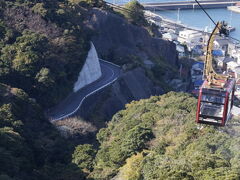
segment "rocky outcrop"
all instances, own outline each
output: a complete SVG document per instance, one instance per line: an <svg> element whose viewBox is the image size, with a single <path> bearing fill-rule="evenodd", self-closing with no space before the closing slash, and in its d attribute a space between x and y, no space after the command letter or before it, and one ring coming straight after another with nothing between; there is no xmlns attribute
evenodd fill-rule
<svg viewBox="0 0 240 180"><path fill-rule="evenodd" d="M78 79L74 86L74 92L78 91L78 90L87 85L95 81L100 78L102 74L100 65L97 53L95 48L92 42L91 44L91 48L88 53L88 55L86 59L85 63L81 71L80 71Z"/></svg>
<svg viewBox="0 0 240 180"><path fill-rule="evenodd" d="M109 61L122 65L130 63L132 56L142 60L142 64L147 64L144 62L151 62L150 67L152 66L155 59L160 58L171 66L178 66L178 59L175 44L161 39L162 38L153 38L145 28L133 25L128 22L122 17L116 14L94 8L89 12L89 16L85 21L85 26L95 32L92 38L92 40L95 46L99 56ZM157 86L146 76L144 68L139 67L123 73L121 77L112 85L97 93L87 98L83 104L81 109L78 115L80 115L84 118L94 121L93 124L99 128L104 126L106 120L110 120L113 114L124 108L126 104L132 101L147 98L153 95L159 95L164 93L164 91L161 87ZM164 74L168 74L168 80L171 79L170 74L175 74L170 70Z"/></svg>
<svg viewBox="0 0 240 180"><path fill-rule="evenodd" d="M90 11L88 19L85 21L85 25L96 33L92 39L95 46L97 50L99 56L119 64L125 64L127 59L126 57L135 56L141 58L143 61L161 57L167 62L174 66L178 64L178 59L175 44L168 41L163 40L159 38L155 38L151 37L146 29L142 27L136 26L127 22L124 18L116 14L115 14L101 10L95 8Z"/></svg>
<svg viewBox="0 0 240 180"><path fill-rule="evenodd" d="M92 123L99 128L104 126L105 120L109 120L116 112L124 108L126 104L134 100L136 100L148 98L153 95L160 95L164 93L163 89L158 86L155 86L151 80L145 75L145 71L141 68L137 68L130 71L123 73L122 75L115 83L99 92L87 98L84 102L78 115L91 121L96 121ZM92 115L93 115L99 118L93 118Z"/></svg>
<svg viewBox="0 0 240 180"><path fill-rule="evenodd" d="M163 91L160 87L155 87L152 81L145 75L145 71L141 68L137 68L123 74L119 80L112 86L112 93L116 95L118 100L122 107L126 104L133 100L137 100L141 99L148 98L152 95L160 94L164 92Z"/></svg>

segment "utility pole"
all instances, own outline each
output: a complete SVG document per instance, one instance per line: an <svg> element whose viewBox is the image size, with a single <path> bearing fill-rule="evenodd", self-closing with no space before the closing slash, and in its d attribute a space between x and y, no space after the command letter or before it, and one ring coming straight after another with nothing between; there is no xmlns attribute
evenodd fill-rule
<svg viewBox="0 0 240 180"><path fill-rule="evenodd" d="M180 8L178 8L177 19L177 23L180 23Z"/></svg>

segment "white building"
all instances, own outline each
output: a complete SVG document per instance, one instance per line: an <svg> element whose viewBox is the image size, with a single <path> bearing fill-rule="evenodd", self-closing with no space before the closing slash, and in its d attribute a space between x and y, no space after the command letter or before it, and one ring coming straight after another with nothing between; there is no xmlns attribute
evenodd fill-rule
<svg viewBox="0 0 240 180"><path fill-rule="evenodd" d="M239 67L239 64L233 61L229 61L231 62L227 62L227 67L228 71L236 72L234 71L235 69L235 68Z"/></svg>
<svg viewBox="0 0 240 180"><path fill-rule="evenodd" d="M182 30L184 31L179 31L179 35L178 40L180 43L196 43L203 42L203 38L202 33L198 32L199 31L189 30Z"/></svg>
<svg viewBox="0 0 240 180"><path fill-rule="evenodd" d="M229 43L228 46L228 52L227 50L228 54L232 54L235 50L236 52L236 48L237 48L235 44L233 43Z"/></svg>
<svg viewBox="0 0 240 180"><path fill-rule="evenodd" d="M219 49L223 50L227 50L228 45L229 41L226 39L216 39L215 41L214 39L213 45L213 49L218 50Z"/></svg>
<svg viewBox="0 0 240 180"><path fill-rule="evenodd" d="M217 62L217 66L223 69L224 70L226 70L226 66L228 62L234 61L234 59L230 57L214 57L215 61Z"/></svg>
<svg viewBox="0 0 240 180"><path fill-rule="evenodd" d="M233 49L235 50L230 50L232 51L228 54L232 57L233 57L236 62L240 65L240 49Z"/></svg>
<svg viewBox="0 0 240 180"><path fill-rule="evenodd" d="M214 44L214 45L213 49L216 50L222 50L227 54L231 54L232 50L233 52L235 48L235 44L229 41L229 39L224 39L220 38L222 39L217 39L213 42Z"/></svg>
<svg viewBox="0 0 240 180"><path fill-rule="evenodd" d="M240 79L240 66L236 67L233 71L235 72L235 77L236 79Z"/></svg>
<svg viewBox="0 0 240 180"><path fill-rule="evenodd" d="M150 24L154 24L160 27L161 25L161 21L153 19L149 19L148 21Z"/></svg>
<svg viewBox="0 0 240 180"><path fill-rule="evenodd" d="M235 93L234 93L239 99L240 101L240 80L239 78L236 82L235 91ZM239 112L240 114L240 111Z"/></svg>
<svg viewBox="0 0 240 180"><path fill-rule="evenodd" d="M167 32L167 33L162 34L162 38L166 40L173 41L173 40L177 40L177 35L171 32Z"/></svg>
<svg viewBox="0 0 240 180"><path fill-rule="evenodd" d="M185 50L183 46L179 44L176 44L176 49L178 53L179 57L183 57L185 54Z"/></svg>

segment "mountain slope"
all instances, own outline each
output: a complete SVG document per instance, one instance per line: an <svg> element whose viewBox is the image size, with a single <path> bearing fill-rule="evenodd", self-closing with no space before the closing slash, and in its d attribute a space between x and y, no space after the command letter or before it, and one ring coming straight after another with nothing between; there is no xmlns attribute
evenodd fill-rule
<svg viewBox="0 0 240 180"><path fill-rule="evenodd" d="M75 165L71 164L71 156L69 156L73 148L72 144L66 141L66 139L60 137L57 131L45 118L43 112L38 104L35 103L33 99L30 99L28 95L23 91L19 89L0 84L0 160L0 179L23 180L29 180L68 179L83 179L83 174Z"/></svg>
<svg viewBox="0 0 240 180"><path fill-rule="evenodd" d="M79 72L84 64L87 53L90 47L89 40L89 33L85 32L80 28L83 16L76 13L84 12L85 8L75 7L67 1L42 1L33 2L31 1L4 1L0 6L0 27L1 31L0 50L1 50L0 57L0 82L22 89L28 93L31 97L36 99L39 103L47 108L55 104L73 89L73 84L77 79ZM42 95L48 99L48 102L44 101Z"/></svg>
<svg viewBox="0 0 240 180"><path fill-rule="evenodd" d="M102 9L93 8L89 13L88 17L85 19L84 23L87 28L91 29L94 33L92 37L92 40L99 54L99 56L120 65L134 63L130 61L132 61L137 57L142 61L149 60L154 61L162 58L163 62L171 64L173 67L177 67L178 63L178 59L175 44L171 42L162 39L158 37L152 37L146 29L146 27L134 25L130 23L124 18L112 12L101 10Z"/></svg>
<svg viewBox="0 0 240 180"><path fill-rule="evenodd" d="M155 96L145 100L135 101L126 105L126 110L123 110L114 115L111 121L106 128L101 129L97 136L100 146L95 159L96 163L91 176L97 179L110 179L118 173L115 179L145 179L149 180L156 179L225 179L236 179L240 178L239 164L240 156L239 147L240 149L240 137L239 120L234 120L227 126L223 128L208 126L199 126L195 122L196 99L187 94L171 92L161 96Z"/></svg>

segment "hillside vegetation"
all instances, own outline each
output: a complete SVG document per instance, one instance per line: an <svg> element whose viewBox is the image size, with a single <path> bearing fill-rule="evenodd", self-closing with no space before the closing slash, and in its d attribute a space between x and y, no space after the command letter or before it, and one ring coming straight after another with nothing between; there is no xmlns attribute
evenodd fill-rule
<svg viewBox="0 0 240 180"><path fill-rule="evenodd" d="M94 33L100 37L98 42L106 41L110 50L118 43L118 49L126 48L118 53L125 55L134 53L140 56L145 55L146 59L152 58L156 65L154 69L148 69L161 82L164 76L170 76L166 69L177 68L177 57L175 44L159 39L153 39L146 30L142 28L146 22L143 18L142 6L135 1L125 6L129 8L136 7L134 14L124 13L120 16L100 0L0 0L0 180L69 180L94 179L98 180L117 179L129 180L202 179L240 179L240 120L235 120L225 128L219 128L207 126L199 126L195 122L196 99L187 94L171 92L162 96L155 96L145 100L135 101L126 105L126 109L117 113L108 124L106 128L101 129L97 135L98 143L78 145L77 141L63 137L45 117L44 111L60 101L70 92L84 63L89 47L89 41ZM63 125L67 124L74 129L69 131L70 135L78 134L80 138L90 132L95 132L96 128L89 122L71 118L58 123ZM130 66L124 70L134 68L136 63L142 65L143 61L133 56L127 59L121 57L115 61L122 65L133 63L134 67ZM133 40L126 41L119 35L118 31L125 31ZM93 29L85 27L84 20L96 25L101 24L100 28ZM107 36L113 23L115 25L117 36ZM110 24L106 19L110 17L112 24L104 32L105 23ZM100 116L96 115L94 121L99 121ZM121 82L119 91L125 88ZM94 14L103 14L100 19ZM88 12L92 12L92 18L89 17ZM139 12L142 17L135 16ZM98 47L106 48L98 43ZM128 21L122 18L124 15ZM111 37L116 37L117 41ZM110 39L114 45L110 44Z"/></svg>
<svg viewBox="0 0 240 180"><path fill-rule="evenodd" d="M15 88L11 88L8 86L0 84L0 165L0 180L50 180L48 179L56 180L65 179L76 180L82 179L84 176L81 170L75 165L71 163L71 153L74 146L65 139L60 137L58 132L56 130L45 118L40 106L22 90Z"/></svg>
<svg viewBox="0 0 240 180"><path fill-rule="evenodd" d="M1 1L0 8L0 68L0 82L22 89L38 101L42 105L47 108L57 103L71 91L74 83L77 79L79 73L84 63L89 47L89 38L91 33L83 30L82 23L84 18L84 14L91 6L85 3L86 8L81 7L79 2L63 0L64 1L36 1L21 0L17 1ZM42 99L43 95L48 101Z"/></svg>
<svg viewBox="0 0 240 180"><path fill-rule="evenodd" d="M239 129L240 120L233 120L228 126L224 127L203 126L195 124L196 103L196 99L187 94L171 92L161 96L155 96L145 100L135 101L126 105L126 109L116 113L106 128L101 129L97 136L100 146L95 158L95 163L90 176L96 179L110 179L115 176L114 179L135 180L139 179L150 180L154 179L158 180L173 179L220 179L224 180L229 179L240 179L240 127Z"/></svg>
<svg viewBox="0 0 240 180"><path fill-rule="evenodd" d="M83 12L92 7L90 3L94 3L98 6L96 2L81 2L85 5L80 6L80 2L63 0L44 1L38 0L34 1L26 0L6 1L0 0L0 180L75 180L84 179L84 174L72 161L71 155L74 149L74 144L61 137L59 133L49 122L44 115L43 109L47 109L64 97L72 90L72 87L85 60L89 47L89 39L90 33L84 31L81 26L83 16Z"/></svg>

